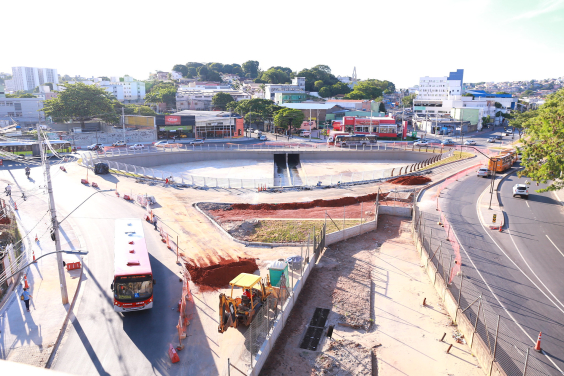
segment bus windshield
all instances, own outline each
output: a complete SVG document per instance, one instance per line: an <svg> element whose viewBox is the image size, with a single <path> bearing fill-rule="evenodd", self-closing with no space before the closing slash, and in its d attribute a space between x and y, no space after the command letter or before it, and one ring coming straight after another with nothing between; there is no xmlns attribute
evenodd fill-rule
<svg viewBox="0 0 564 376"><path fill-rule="evenodd" d="M144 300L150 298L152 295L153 285L152 276L148 275L144 276L137 276L117 277L115 282L114 293L116 299L122 301Z"/></svg>

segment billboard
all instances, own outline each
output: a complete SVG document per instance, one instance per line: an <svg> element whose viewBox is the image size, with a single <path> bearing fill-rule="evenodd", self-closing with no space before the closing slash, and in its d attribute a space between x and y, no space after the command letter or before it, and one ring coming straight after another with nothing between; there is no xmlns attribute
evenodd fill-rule
<svg viewBox="0 0 564 376"><path fill-rule="evenodd" d="M354 125L355 123L355 117L351 116L345 116L344 118L343 116L343 121L344 125Z"/></svg>
<svg viewBox="0 0 564 376"><path fill-rule="evenodd" d="M355 125L367 125L365 126L374 125L378 125L380 124L380 120L367 118L356 118Z"/></svg>
<svg viewBox="0 0 564 376"><path fill-rule="evenodd" d="M181 125L186 126L191 125L195 125L195 116L170 115L156 115L155 120L157 126L172 125Z"/></svg>

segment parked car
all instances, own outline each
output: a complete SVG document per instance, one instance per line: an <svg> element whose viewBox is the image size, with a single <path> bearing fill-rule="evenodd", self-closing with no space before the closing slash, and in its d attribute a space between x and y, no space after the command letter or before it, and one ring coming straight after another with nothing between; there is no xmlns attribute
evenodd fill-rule
<svg viewBox="0 0 564 376"><path fill-rule="evenodd" d="M425 140L426 141L423 140L419 141L414 142L414 146L428 146L429 144L429 142Z"/></svg>
<svg viewBox="0 0 564 376"><path fill-rule="evenodd" d="M477 176L480 177L485 177L483 178L489 177L492 173L488 168L482 167L484 168L480 168L477 172Z"/></svg>
<svg viewBox="0 0 564 376"><path fill-rule="evenodd" d="M487 139L487 142L490 143L495 143L496 141L496 139L492 137L491 137Z"/></svg>
<svg viewBox="0 0 564 376"><path fill-rule="evenodd" d="M202 144L205 142L201 139L195 139L191 141L188 143L192 145L195 144Z"/></svg>
<svg viewBox="0 0 564 376"><path fill-rule="evenodd" d="M126 143L123 141L118 141L116 142L115 142L111 145L114 146L126 146Z"/></svg>
<svg viewBox="0 0 564 376"><path fill-rule="evenodd" d="M515 184L513 187L513 197L517 196L518 195L522 197L524 197L528 199L529 192L528 190L528 186L525 184Z"/></svg>
<svg viewBox="0 0 564 376"><path fill-rule="evenodd" d="M89 146L87 146L87 149L90 150L94 151L99 149L103 146L102 145L101 143L96 143L94 144L93 144Z"/></svg>
<svg viewBox="0 0 564 376"><path fill-rule="evenodd" d="M138 150L143 149L146 147L142 144L135 144L131 146L128 148L132 150Z"/></svg>
<svg viewBox="0 0 564 376"><path fill-rule="evenodd" d="M476 142L473 140L468 140L464 142L464 145L476 145Z"/></svg>
<svg viewBox="0 0 564 376"><path fill-rule="evenodd" d="M266 139L268 138L264 135L261 135L259 138L259 140L264 141L268 140Z"/></svg>

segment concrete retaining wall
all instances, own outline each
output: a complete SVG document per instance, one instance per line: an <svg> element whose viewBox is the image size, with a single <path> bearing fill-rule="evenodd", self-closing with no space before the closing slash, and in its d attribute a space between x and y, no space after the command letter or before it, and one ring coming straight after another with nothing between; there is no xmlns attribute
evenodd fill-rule
<svg viewBox="0 0 564 376"><path fill-rule="evenodd" d="M326 245L330 245L350 238L356 236L372 231L377 229L377 220L373 220L375 221L370 221L359 225L348 228L343 231L343 230L331 233L326 235Z"/></svg>
<svg viewBox="0 0 564 376"><path fill-rule="evenodd" d="M384 206L380 205L379 208L379 214L386 214L396 216L407 217L411 217L412 215L412 208L410 207L394 206Z"/></svg>
<svg viewBox="0 0 564 376"><path fill-rule="evenodd" d="M195 162L211 160L228 160L241 159L264 160L271 161L274 154L300 154L300 159L315 160L341 160L345 161L349 160L362 161L405 161L406 165L423 161L437 155L432 153L397 150L391 151L357 151L353 150L337 151L309 151L295 150L289 151L279 150L218 150L210 149L196 150L149 153L143 153L115 156L99 156L101 158L143 167L154 167L179 163Z"/></svg>
<svg viewBox="0 0 564 376"><path fill-rule="evenodd" d="M67 136L64 136L64 139L70 142L72 146L84 147L95 143L110 144L118 141L123 140L123 132L121 131L107 133L109 132L85 133L73 133ZM152 129L146 130L126 131L126 141L128 144L139 143L151 143L155 141L157 136L156 130Z"/></svg>

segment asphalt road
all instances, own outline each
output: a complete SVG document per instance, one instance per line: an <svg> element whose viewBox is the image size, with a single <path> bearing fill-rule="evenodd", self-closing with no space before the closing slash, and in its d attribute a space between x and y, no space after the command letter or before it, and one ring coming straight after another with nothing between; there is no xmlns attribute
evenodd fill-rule
<svg viewBox="0 0 564 376"><path fill-rule="evenodd" d="M484 229L479 220L476 204L489 183L489 179L482 179L471 175L453 184L441 193L440 204L444 214L452 225L461 247L462 267L464 282L463 291L474 291L461 299L461 307L465 308L481 293L489 304L486 309L490 336L495 333L496 317L500 314L500 339L496 357L509 375L522 375L526 349L531 349L529 364L530 370L528 374L544 374L559 375L564 368L564 307L560 302L564 301L564 287L561 282L564 271L564 257L548 239L547 234L556 245L564 243L564 218L561 206L547 194L533 194L529 201L512 197L511 188L517 178L513 177L501 186L501 199L507 214L506 230L502 233ZM540 331L543 331L542 348L548 356L531 351ZM430 219L437 215L433 208L428 207L426 214ZM434 225L433 232L444 235L444 229Z"/></svg>
<svg viewBox="0 0 564 376"><path fill-rule="evenodd" d="M171 368L171 363L167 355L168 344L177 342L176 325L178 321L177 303L183 287L178 278L180 268L175 265L176 256L164 246L153 227L144 222L144 231L155 280L154 305L150 310L121 314L113 311L113 298L110 288L112 282L114 266L114 222L116 218L142 218L144 211L138 206L115 197L114 192L95 194L71 215L77 228L82 235L89 253L85 267L86 279L79 307L67 338L59 350L53 368L69 374L94 375L149 375L160 374L165 375L182 373L184 366ZM59 174L54 181L55 199L60 210L58 214L59 219L72 210L95 191ZM97 178L111 180L113 176L106 175Z"/></svg>

